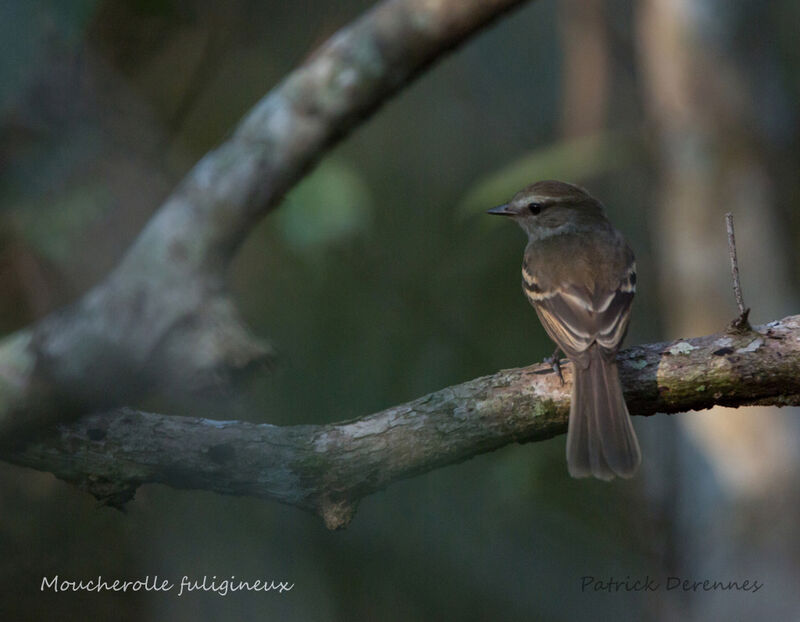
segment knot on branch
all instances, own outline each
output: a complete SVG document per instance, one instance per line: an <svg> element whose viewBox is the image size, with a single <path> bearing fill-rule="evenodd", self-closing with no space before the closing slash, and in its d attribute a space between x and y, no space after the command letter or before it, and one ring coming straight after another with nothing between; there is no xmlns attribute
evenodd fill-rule
<svg viewBox="0 0 800 622"><path fill-rule="evenodd" d="M354 517L357 506L357 502L352 501L345 499L339 499L335 500L330 497L326 496L323 500L318 511L326 526L330 530L338 530L346 528Z"/></svg>
<svg viewBox="0 0 800 622"><path fill-rule="evenodd" d="M753 331L752 327L749 321L749 315L750 309L746 308L728 325L728 332L739 334L745 334Z"/></svg>
<svg viewBox="0 0 800 622"><path fill-rule="evenodd" d="M173 388L178 388L183 392L198 394L208 393L217 394L229 392L242 377L271 366L275 357L274 350L269 343L253 335L241 318L232 301L226 295L219 295L186 316L174 326L153 357L155 363L161 370L160 376Z"/></svg>
<svg viewBox="0 0 800 622"><path fill-rule="evenodd" d="M100 505L112 507L124 512L124 505L133 500L140 483L128 480L114 481L102 476L92 475L88 475L84 478L73 482L81 489L89 493L96 498Z"/></svg>

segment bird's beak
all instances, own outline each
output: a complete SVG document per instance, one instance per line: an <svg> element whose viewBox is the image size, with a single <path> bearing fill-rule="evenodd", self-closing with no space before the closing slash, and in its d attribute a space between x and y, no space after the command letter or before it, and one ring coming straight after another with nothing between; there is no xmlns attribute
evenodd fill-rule
<svg viewBox="0 0 800 622"><path fill-rule="evenodd" d="M487 213L493 215L514 216L515 212L512 210L511 205L507 203L493 208L488 210Z"/></svg>

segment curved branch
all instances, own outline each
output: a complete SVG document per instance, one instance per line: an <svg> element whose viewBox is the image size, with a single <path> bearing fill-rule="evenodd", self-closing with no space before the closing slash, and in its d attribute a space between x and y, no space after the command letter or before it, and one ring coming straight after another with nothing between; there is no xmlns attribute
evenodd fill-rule
<svg viewBox="0 0 800 622"><path fill-rule="evenodd" d="M160 239L167 230L173 241L192 249L197 266L208 267L226 261L256 221L279 203L283 196L327 150L440 57L478 30L525 0L386 0L334 35L248 112L227 142L205 156L188 175L136 243L149 256L150 236Z"/></svg>
<svg viewBox="0 0 800 622"><path fill-rule="evenodd" d="M73 482L110 504L119 506L131 498L139 485L152 481L180 488L205 489L222 493L263 497L319 513L329 528L346 527L360 499L399 480L514 443L543 440L565 432L571 377L570 365L564 366L566 385L562 386L549 366L536 365L478 378L357 420L327 425L278 426L159 415L126 409L88 416L60 428L56 434L22 449L0 451L4 460L54 473L58 477ZM800 316L792 316L745 333L726 333L630 348L619 354L620 373L630 411L636 416L704 409L716 405L800 405Z"/></svg>
<svg viewBox="0 0 800 622"><path fill-rule="evenodd" d="M279 203L284 193L305 174L324 152L424 69L479 28L526 0L386 0L339 32L257 104L228 139L195 166L149 222L114 273L75 304L0 342L0 439L18 437L94 409L122 405L146 387L160 386L173 394L226 389L234 376L270 360L270 346L251 335L227 293L224 267L255 221Z"/></svg>

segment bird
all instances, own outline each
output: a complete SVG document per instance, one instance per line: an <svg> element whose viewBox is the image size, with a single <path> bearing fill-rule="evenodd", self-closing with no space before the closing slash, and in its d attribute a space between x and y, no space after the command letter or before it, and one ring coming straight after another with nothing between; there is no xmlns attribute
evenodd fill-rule
<svg viewBox="0 0 800 622"><path fill-rule="evenodd" d="M568 473L574 478L593 477L607 481L616 477L631 478L641 464L641 451L623 394L615 357L627 332L637 282L635 256L624 237L608 220L605 207L580 186L555 180L545 180L531 184L516 193L509 202L488 210L489 214L511 217L529 237L522 262L522 289L548 335L558 345L551 360L559 373L557 353L562 350L573 366L573 379L566 447Z"/></svg>

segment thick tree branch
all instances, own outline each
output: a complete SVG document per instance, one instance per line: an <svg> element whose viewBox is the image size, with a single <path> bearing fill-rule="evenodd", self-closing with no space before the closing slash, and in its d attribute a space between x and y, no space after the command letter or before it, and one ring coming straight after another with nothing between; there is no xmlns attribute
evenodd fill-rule
<svg viewBox="0 0 800 622"><path fill-rule="evenodd" d="M391 483L510 444L548 439L566 430L572 366L563 367L567 384L562 386L548 365L499 371L360 419L331 425L278 426L159 415L125 409L88 416L59 428L53 435L21 449L0 451L5 460L52 473L77 484L110 504L120 505L132 497L139 484L157 482L180 488L204 489L223 493L264 497L319 513L331 529L347 526L359 500ZM800 405L800 316L792 316L745 333L732 332L631 348L619 354L620 372L630 410L636 416L704 409L716 405Z"/></svg>
<svg viewBox="0 0 800 622"><path fill-rule="evenodd" d="M278 204L284 193L337 141L436 59L495 18L525 0L386 0L337 34L255 106L229 138L194 167L141 233L118 268L102 283L75 304L0 342L0 439L7 440L97 408L123 405L143 390L157 384L174 394L224 389L236 375L268 360L271 348L248 332L226 290L224 270L232 254L257 219Z"/></svg>

